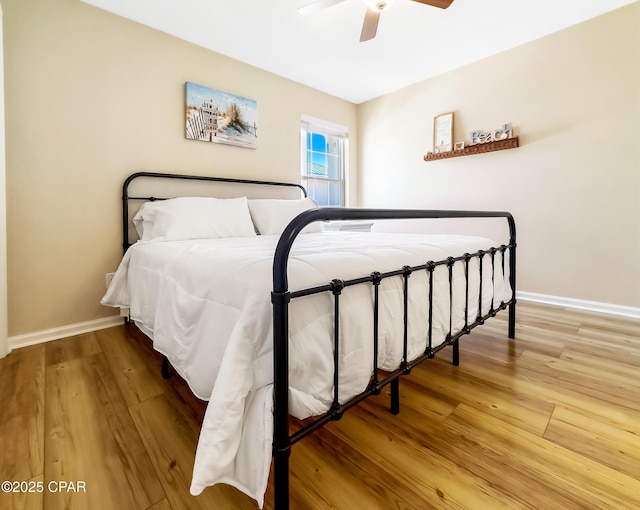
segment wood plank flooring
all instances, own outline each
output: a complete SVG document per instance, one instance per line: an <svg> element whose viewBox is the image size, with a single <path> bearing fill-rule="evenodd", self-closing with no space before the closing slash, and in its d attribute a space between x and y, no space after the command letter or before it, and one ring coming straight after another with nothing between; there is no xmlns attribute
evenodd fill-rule
<svg viewBox="0 0 640 510"><path fill-rule="evenodd" d="M502 314L461 340L461 366L452 367L448 349L401 381L401 413L395 417L388 412L388 392L372 398L348 412L342 420L329 425L294 446L291 461L291 500L293 510L331 509L629 509L640 508L640 321L569 310L519 302L516 341L506 339L506 314ZM24 482L33 493L0 493L0 509L141 509L164 510L201 509L257 509L255 502L227 485L208 488L198 498L188 494L194 454L205 403L193 397L185 383L177 376L165 381L160 374L161 358L134 326L123 326L16 350L0 363L0 481ZM273 509L271 483L266 494L265 508ZM73 490L61 489L61 482L74 482Z"/></svg>

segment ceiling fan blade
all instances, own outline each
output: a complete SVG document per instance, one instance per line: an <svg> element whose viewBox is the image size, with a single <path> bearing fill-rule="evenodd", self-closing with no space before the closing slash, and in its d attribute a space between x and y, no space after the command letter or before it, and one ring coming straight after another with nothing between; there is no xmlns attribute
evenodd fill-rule
<svg viewBox="0 0 640 510"><path fill-rule="evenodd" d="M316 0L302 6L298 9L298 13L303 16L310 15L314 13L336 4L343 2L345 0Z"/></svg>
<svg viewBox="0 0 640 510"><path fill-rule="evenodd" d="M453 1L454 0L412 0L414 1L423 4L428 5L439 8L444 9L448 8Z"/></svg>
<svg viewBox="0 0 640 510"><path fill-rule="evenodd" d="M376 36L377 28L380 16L380 11L375 10L371 9L367 9L364 20L360 38L360 42L368 41Z"/></svg>

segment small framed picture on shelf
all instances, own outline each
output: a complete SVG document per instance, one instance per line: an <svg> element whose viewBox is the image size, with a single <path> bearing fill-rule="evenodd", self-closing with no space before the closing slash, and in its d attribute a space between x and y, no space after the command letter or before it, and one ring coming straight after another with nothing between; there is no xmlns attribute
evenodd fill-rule
<svg viewBox="0 0 640 510"><path fill-rule="evenodd" d="M456 151L463 150L465 145L464 141L460 141L462 142L456 142L454 146L454 151Z"/></svg>
<svg viewBox="0 0 640 510"><path fill-rule="evenodd" d="M433 141L434 153L439 153L452 151L453 143L452 139L453 135L453 112L450 112L439 115L434 118L434 139Z"/></svg>

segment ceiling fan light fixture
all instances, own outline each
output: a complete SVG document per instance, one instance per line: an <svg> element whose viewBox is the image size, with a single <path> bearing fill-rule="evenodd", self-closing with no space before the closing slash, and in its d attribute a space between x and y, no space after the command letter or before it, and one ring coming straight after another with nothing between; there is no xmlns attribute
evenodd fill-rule
<svg viewBox="0 0 640 510"><path fill-rule="evenodd" d="M368 9L379 12L386 10L392 6L395 0L363 0L366 5Z"/></svg>

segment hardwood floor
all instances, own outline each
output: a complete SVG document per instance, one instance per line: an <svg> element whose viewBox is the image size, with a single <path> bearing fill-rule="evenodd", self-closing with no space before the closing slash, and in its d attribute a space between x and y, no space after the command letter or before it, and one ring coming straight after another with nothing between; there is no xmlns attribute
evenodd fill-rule
<svg viewBox="0 0 640 510"><path fill-rule="evenodd" d="M640 508L640 321L523 303L519 303L516 341L506 339L506 313L461 339L461 366L451 367L448 349L401 381L401 413L396 417L387 412L388 394L374 397L293 447L291 497L292 509L519 509L625 509ZM26 482L32 493L0 493L1 509L256 509L257 504L231 487L216 486L193 498L188 491L199 428L205 407L176 375L164 381L160 374L161 358L135 328L122 326L17 350L0 362L0 481ZM272 489L270 484L264 508L272 509ZM74 483L72 490L59 482Z"/></svg>

